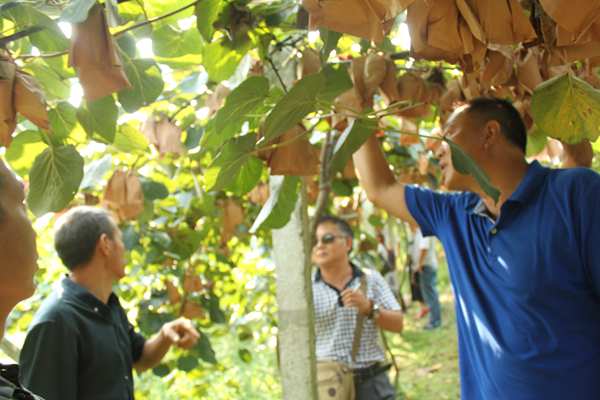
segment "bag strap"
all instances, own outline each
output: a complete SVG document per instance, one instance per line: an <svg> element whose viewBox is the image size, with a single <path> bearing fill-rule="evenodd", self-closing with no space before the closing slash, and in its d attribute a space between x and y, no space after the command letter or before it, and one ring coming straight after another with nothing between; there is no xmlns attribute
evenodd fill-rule
<svg viewBox="0 0 600 400"><path fill-rule="evenodd" d="M358 313L357 317L352 346L351 355L352 362L354 363L359 349L361 340L364 323L365 316L359 313ZM359 289L365 296L367 292L367 278L364 271L360 278L360 285Z"/></svg>

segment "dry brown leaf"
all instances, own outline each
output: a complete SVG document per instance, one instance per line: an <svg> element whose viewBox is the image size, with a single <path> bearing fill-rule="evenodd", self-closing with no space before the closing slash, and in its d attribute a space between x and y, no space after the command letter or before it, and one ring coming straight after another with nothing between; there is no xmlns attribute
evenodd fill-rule
<svg viewBox="0 0 600 400"><path fill-rule="evenodd" d="M419 76L411 72L407 72L399 77L397 80L397 91L399 96L398 99L399 101L405 100L419 102L424 98L426 90L426 84L424 80Z"/></svg>
<svg viewBox="0 0 600 400"><path fill-rule="evenodd" d="M380 43L391 28L394 18L415 0L303 0L302 4L309 14L309 29L313 30L322 27L338 32L354 35Z"/></svg>
<svg viewBox="0 0 600 400"><path fill-rule="evenodd" d="M220 202L220 205L222 209L222 227L221 232L222 238L222 242L225 243L234 235L237 225L241 224L244 220L244 212L242 208L239 203L235 200L231 198L228 198Z"/></svg>
<svg viewBox="0 0 600 400"><path fill-rule="evenodd" d="M104 9L100 4L96 4L90 9L87 20L78 24L73 24L72 43L69 56L69 65L75 68L84 91L85 98L89 101L97 99L131 86L125 74L115 45L107 24Z"/></svg>
<svg viewBox="0 0 600 400"><path fill-rule="evenodd" d="M12 134L16 127L16 112L14 106L13 96L15 83L16 67L14 63L10 60L0 58L0 144L7 147L10 145L12 138Z"/></svg>
<svg viewBox="0 0 600 400"><path fill-rule="evenodd" d="M216 87L214 91L208 96L205 104L209 110L209 116L213 116L223 105L226 97L228 96L231 91L229 88L221 83L219 83Z"/></svg>
<svg viewBox="0 0 600 400"><path fill-rule="evenodd" d="M361 97L354 88L352 88L343 93L334 100L334 104L336 112L343 118L352 117L357 117L363 109L363 101ZM336 126L338 121L333 121L333 125Z"/></svg>
<svg viewBox="0 0 600 400"><path fill-rule="evenodd" d="M516 72L518 81L525 90L530 94L532 94L534 89L541 83L544 81L541 75L537 51L530 49L522 60L517 60L517 70Z"/></svg>
<svg viewBox="0 0 600 400"><path fill-rule="evenodd" d="M417 59L438 60L445 60L451 63L456 63L463 54L463 40L460 36L459 29L458 17L454 0L442 0L434 2L426 0L417 0L408 7L407 14L407 22L411 39L411 55ZM449 48L441 47L437 47L431 44L430 40L442 47L445 45L441 43L449 44Z"/></svg>
<svg viewBox="0 0 600 400"><path fill-rule="evenodd" d="M573 43L577 42L598 19L600 12L600 0L540 0L540 3L545 12L555 21L557 25L571 34L570 41Z"/></svg>
<svg viewBox="0 0 600 400"><path fill-rule="evenodd" d="M181 302L181 295L179 291L175 285L169 280L165 280L164 282L167 290L167 295L170 303L174 305L175 305Z"/></svg>
<svg viewBox="0 0 600 400"><path fill-rule="evenodd" d="M320 153L318 149L310 143L306 135L305 129L301 125L297 125L282 135L281 134L279 143L289 143L275 149L269 161L270 171L271 175L284 175L305 176L316 175L319 171L319 161Z"/></svg>
<svg viewBox="0 0 600 400"><path fill-rule="evenodd" d="M302 77L319 72L321 68L321 60L319 52L311 48L306 47L302 53L302 57L300 65L301 69L300 73L300 77Z"/></svg>
<svg viewBox="0 0 600 400"><path fill-rule="evenodd" d="M188 269L184 274L183 287L184 292L188 294L192 293L196 293L202 291L203 287L201 279L198 274L195 273Z"/></svg>
<svg viewBox="0 0 600 400"><path fill-rule="evenodd" d="M163 155L169 153L177 155L183 155L185 151L181 141L182 129L167 119L162 119L156 124L155 128L156 142L157 140L156 146L160 154Z"/></svg>
<svg viewBox="0 0 600 400"><path fill-rule="evenodd" d="M140 180L134 172L127 172L120 170L116 170L108 182L104 194L102 203L105 207L114 212L120 221L134 219L142 213L144 208L144 198Z"/></svg>
<svg viewBox="0 0 600 400"><path fill-rule="evenodd" d="M380 90L384 98L388 104L390 104L399 100L399 95L397 86L396 69L395 63L392 60L388 59L386 61L386 73L384 78L380 85Z"/></svg>
<svg viewBox="0 0 600 400"><path fill-rule="evenodd" d="M524 12L518 0L497 1L481 0L465 0L466 5L459 1L458 4L462 17L465 18L475 37L483 35L487 43L511 45L534 40L536 36L534 29ZM474 17L478 20L479 24L475 24Z"/></svg>
<svg viewBox="0 0 600 400"><path fill-rule="evenodd" d="M371 53L366 58L364 64L363 79L367 95L374 93L383 81L386 75L387 68L385 56L377 53Z"/></svg>
<svg viewBox="0 0 600 400"><path fill-rule="evenodd" d="M32 76L24 72L17 70L15 75L14 96L14 102L16 111L28 119L40 128L45 130L49 129L49 122L45 99L41 90Z"/></svg>
<svg viewBox="0 0 600 400"><path fill-rule="evenodd" d="M357 175L356 175L354 163L352 158L350 158L346 164L342 172L342 177L349 180L358 178L357 177Z"/></svg>
<svg viewBox="0 0 600 400"><path fill-rule="evenodd" d="M557 66L571 63L577 61L600 56L600 41L587 42L589 43L571 45L571 46L556 47L551 51L548 63L551 66Z"/></svg>
<svg viewBox="0 0 600 400"><path fill-rule="evenodd" d="M183 306L181 314L184 317L190 319L199 319L204 318L205 315L203 307L199 304L193 301L187 300Z"/></svg>
<svg viewBox="0 0 600 400"><path fill-rule="evenodd" d="M318 197L319 191L319 185L317 181L314 177L308 176L303 176L302 178L307 188L307 199L310 204L314 204L316 201Z"/></svg>
<svg viewBox="0 0 600 400"><path fill-rule="evenodd" d="M261 182L248 193L248 197L251 202L258 205L264 205L269 197L269 187L265 182Z"/></svg>
<svg viewBox="0 0 600 400"><path fill-rule="evenodd" d="M508 59L503 53L493 50L489 50L486 57L487 61L484 68L481 73L480 80L483 88L486 89L494 85L503 85L510 79L513 73L513 65L512 60Z"/></svg>

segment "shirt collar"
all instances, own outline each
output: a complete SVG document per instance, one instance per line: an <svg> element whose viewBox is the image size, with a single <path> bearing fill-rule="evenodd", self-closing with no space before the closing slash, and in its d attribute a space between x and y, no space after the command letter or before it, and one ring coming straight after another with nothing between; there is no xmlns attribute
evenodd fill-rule
<svg viewBox="0 0 600 400"><path fill-rule="evenodd" d="M354 263L350 262L350 265L352 269L352 277L349 283L353 281L354 281L354 279L363 275L364 273L361 269L357 267ZM314 279L315 284L316 283L322 280L320 268L317 268Z"/></svg>
<svg viewBox="0 0 600 400"><path fill-rule="evenodd" d="M74 302L98 314L108 317L110 316L110 307L117 299L113 292L108 299L108 304L104 303L89 291L89 290L73 281L68 275L61 281L62 294L65 298Z"/></svg>
<svg viewBox="0 0 600 400"><path fill-rule="evenodd" d="M539 187L542 183L548 173L548 169L540 165L539 162L534 160L529 166L527 172L515 191L512 194L508 200L523 203L527 202L530 197L537 192Z"/></svg>
<svg viewBox="0 0 600 400"><path fill-rule="evenodd" d="M521 203L525 203L531 196L537 192L539 187L547 175L548 169L539 164L539 162L534 160L529 166L524 177L508 200ZM475 194L474 198L468 201L465 208L474 214L486 216L487 214L487 209L484 202Z"/></svg>

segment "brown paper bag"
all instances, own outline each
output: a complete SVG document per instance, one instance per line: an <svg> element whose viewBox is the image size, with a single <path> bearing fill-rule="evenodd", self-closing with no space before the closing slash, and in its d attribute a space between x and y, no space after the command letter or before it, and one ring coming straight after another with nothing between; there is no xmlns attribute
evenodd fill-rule
<svg viewBox="0 0 600 400"><path fill-rule="evenodd" d="M124 72L117 49L109 30L103 8L99 3L91 8L86 21L73 25L72 43L69 56L69 65L76 69L86 100L92 101L131 86Z"/></svg>
<svg viewBox="0 0 600 400"><path fill-rule="evenodd" d="M15 75L14 96L14 102L16 111L21 114L42 129L46 130L49 129L49 122L45 99L41 90L32 76L24 72L17 70Z"/></svg>
<svg viewBox="0 0 600 400"><path fill-rule="evenodd" d="M321 68L321 60L319 52L311 48L306 47L302 52L302 56L300 66L300 78L311 74L318 73Z"/></svg>
<svg viewBox="0 0 600 400"><path fill-rule="evenodd" d="M273 152L269 160L269 164L271 175L282 175L305 176L316 175L319 171L319 161L320 153L318 149L310 143L305 133L305 129L301 125L297 125L280 136L279 144L290 143L276 148Z"/></svg>
<svg viewBox="0 0 600 400"><path fill-rule="evenodd" d="M258 205L264 205L268 199L269 195L269 187L265 182L261 182L248 193L248 197L251 202Z"/></svg>
<svg viewBox="0 0 600 400"><path fill-rule="evenodd" d="M133 171L126 172L121 170L116 170L108 182L103 198L103 205L110 210L114 212L120 221L136 219L144 210L144 198L140 180Z"/></svg>
<svg viewBox="0 0 600 400"><path fill-rule="evenodd" d="M222 209L222 225L221 230L222 242L225 243L234 236L235 231L236 227L244 221L244 212L242 208L237 201L231 198L226 199L221 201L220 205Z"/></svg>
<svg viewBox="0 0 600 400"><path fill-rule="evenodd" d="M527 53L523 59L517 61L517 79L521 86L530 94L532 94L534 89L543 81L540 71L538 56L538 52L532 48Z"/></svg>
<svg viewBox="0 0 600 400"><path fill-rule="evenodd" d="M566 41L564 33L560 45L568 44L565 42L575 43L584 35L594 22L597 22L600 11L600 1L596 0L540 0L540 3L545 12L563 29L572 34Z"/></svg>

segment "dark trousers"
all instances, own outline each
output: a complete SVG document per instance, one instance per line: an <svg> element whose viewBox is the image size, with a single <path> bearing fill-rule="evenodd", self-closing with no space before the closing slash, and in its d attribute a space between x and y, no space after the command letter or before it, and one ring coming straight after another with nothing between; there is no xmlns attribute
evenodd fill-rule
<svg viewBox="0 0 600 400"><path fill-rule="evenodd" d="M395 400L395 390L389 380L387 370L386 370L366 380L358 382L355 382L356 396L356 400Z"/></svg>
<svg viewBox="0 0 600 400"><path fill-rule="evenodd" d="M432 327L437 327L441 325L441 309L437 289L437 270L431 267L432 266L425 265L421 273L420 280L420 286L423 297L430 310L430 318L429 325Z"/></svg>

